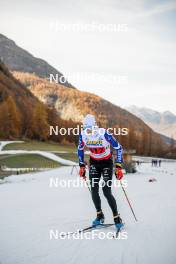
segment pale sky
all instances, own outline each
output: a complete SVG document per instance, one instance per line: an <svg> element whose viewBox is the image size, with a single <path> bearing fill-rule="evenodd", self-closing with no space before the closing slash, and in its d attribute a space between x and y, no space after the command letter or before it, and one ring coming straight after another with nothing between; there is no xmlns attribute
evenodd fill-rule
<svg viewBox="0 0 176 264"><path fill-rule="evenodd" d="M87 1L59 0L10 0L0 0L0 32L13 40L20 46L36 56L46 60L66 76L70 76L69 81L79 89L95 93L112 102L120 106L136 105L142 107L148 107L160 111L170 110L176 114L176 57L175 52L176 36L175 32L176 22L176 1L152 0L91 0ZM85 25L98 25L102 24L107 28L108 23L125 28L125 31L117 31L99 30L94 26L93 30L86 31ZM79 28L76 32L72 25L69 29L68 25L78 24ZM59 30L59 25L67 25L67 30ZM121 82L124 77L126 82Z"/></svg>

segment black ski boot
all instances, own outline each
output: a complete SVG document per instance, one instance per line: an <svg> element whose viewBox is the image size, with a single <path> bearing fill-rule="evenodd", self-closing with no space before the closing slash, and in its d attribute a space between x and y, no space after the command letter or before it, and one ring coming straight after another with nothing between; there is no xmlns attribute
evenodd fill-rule
<svg viewBox="0 0 176 264"><path fill-rule="evenodd" d="M114 217L114 221L117 231L119 232L124 225L121 218L119 214L118 215Z"/></svg>

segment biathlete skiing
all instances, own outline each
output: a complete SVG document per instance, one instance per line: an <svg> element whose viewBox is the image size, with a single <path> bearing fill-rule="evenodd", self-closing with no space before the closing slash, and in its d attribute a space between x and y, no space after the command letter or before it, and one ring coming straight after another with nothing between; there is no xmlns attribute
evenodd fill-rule
<svg viewBox="0 0 176 264"><path fill-rule="evenodd" d="M79 175L85 179L86 175L86 166L84 158L84 148L87 147L90 151L90 158L89 177L91 188L92 199L96 209L97 215L95 219L91 225L95 227L104 223L104 215L101 206L101 200L99 194L99 183L102 175L104 181L103 188L102 186L104 196L105 196L112 211L115 225L118 231L123 227L123 223L119 213L118 213L116 201L111 191L113 171L113 162L112 158L111 145L116 151L115 170L115 174L118 180L120 180L123 178L122 165L123 161L122 154L122 147L119 143L107 130L103 128L99 128L96 123L95 117L89 114L85 116L83 123L83 129L79 137L78 154L80 170Z"/></svg>

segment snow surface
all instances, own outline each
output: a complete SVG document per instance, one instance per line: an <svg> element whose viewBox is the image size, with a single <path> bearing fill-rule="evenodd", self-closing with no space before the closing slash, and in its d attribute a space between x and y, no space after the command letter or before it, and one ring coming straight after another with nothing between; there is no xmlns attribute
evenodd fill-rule
<svg viewBox="0 0 176 264"><path fill-rule="evenodd" d="M125 224L125 230L129 237L125 240L106 239L102 240L97 238L93 240L83 239L74 240L50 239L49 235L51 230L66 231L73 231L79 228L89 226L95 215L95 210L88 189L85 187L74 188L50 187L50 182L51 178L61 180L78 180L76 169L71 176L71 167L63 167L49 171L8 177L1 181L0 188L0 209L1 213L0 222L0 263L5 264L46 264L50 263L55 264L119 264L131 264L135 263L140 264L176 264L175 238L176 224L176 194L175 190L176 182L176 163L171 163L167 162L162 164L162 168L152 168L150 163L141 164L138 169L139 173L124 175L128 182L127 193L132 203L134 210L139 221L135 222L124 196L121 188L113 187L113 192L117 200L118 207ZM105 199L100 191L102 199L102 205L106 218L107 223L112 222L111 212ZM114 226L102 231L106 232L114 230ZM147 182L152 177L156 178L156 182Z"/></svg>

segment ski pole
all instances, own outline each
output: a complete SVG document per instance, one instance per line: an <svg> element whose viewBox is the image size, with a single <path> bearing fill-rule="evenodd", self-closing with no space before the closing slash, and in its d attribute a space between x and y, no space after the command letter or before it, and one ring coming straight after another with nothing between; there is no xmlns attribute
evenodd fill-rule
<svg viewBox="0 0 176 264"><path fill-rule="evenodd" d="M126 192L122 184L121 185L121 181L120 180L120 184L124 193L125 196L130 208L134 217L137 223L137 221L138 221L135 214L133 209L129 200Z"/></svg>
<svg viewBox="0 0 176 264"><path fill-rule="evenodd" d="M84 177L83 177L86 183L88 189L92 197L92 193L89 185L88 184L86 177L85 175ZM89 171L89 167L87 163L86 164L86 165L88 168Z"/></svg>
<svg viewBox="0 0 176 264"><path fill-rule="evenodd" d="M91 195L92 195L91 190L87 182L86 177L85 175L84 177L82 177L85 181L87 187Z"/></svg>
<svg viewBox="0 0 176 264"><path fill-rule="evenodd" d="M91 190L87 182L86 177L84 179L88 188L88 189L91 195Z"/></svg>
<svg viewBox="0 0 176 264"><path fill-rule="evenodd" d="M76 165L73 165L72 167L71 174L72 176L74 169L76 169L77 174L78 172Z"/></svg>

